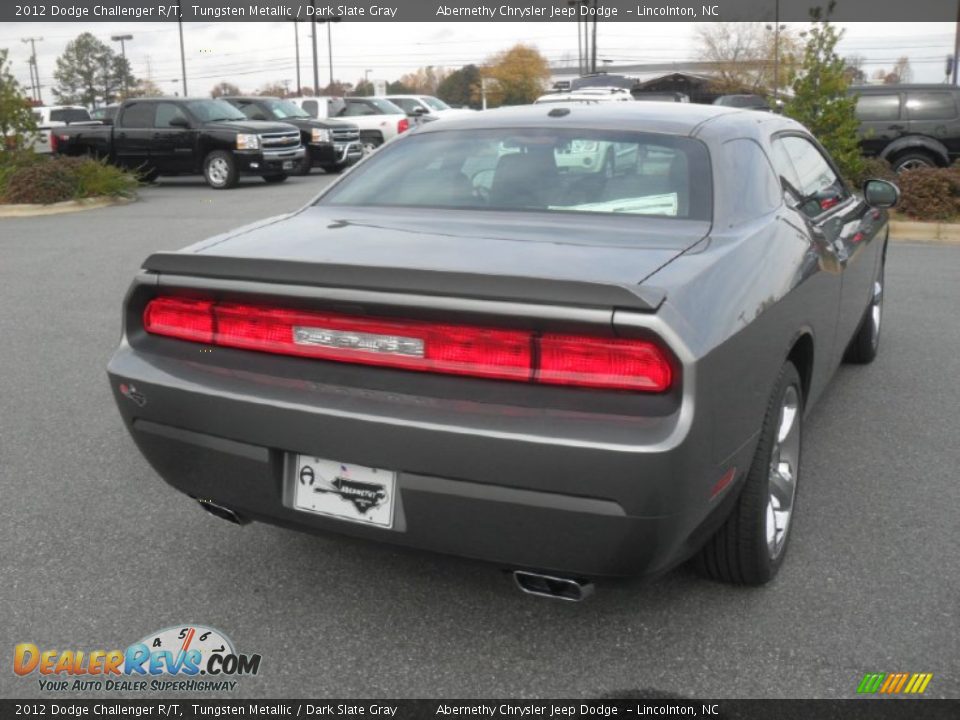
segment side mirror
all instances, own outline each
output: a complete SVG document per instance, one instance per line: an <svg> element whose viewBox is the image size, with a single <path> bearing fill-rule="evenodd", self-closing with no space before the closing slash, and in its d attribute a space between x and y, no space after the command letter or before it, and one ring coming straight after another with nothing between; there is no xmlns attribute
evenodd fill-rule
<svg viewBox="0 0 960 720"><path fill-rule="evenodd" d="M863 193L865 201L872 207L883 208L891 208L897 205L900 199L900 190L894 183L880 179L871 179L866 181L863 187Z"/></svg>
<svg viewBox="0 0 960 720"><path fill-rule="evenodd" d="M168 125L172 127L177 127L186 129L190 129L190 124L188 120L184 117L180 116L175 116L169 120Z"/></svg>
<svg viewBox="0 0 960 720"><path fill-rule="evenodd" d="M413 115L417 116L421 116L427 114L428 110L421 106L419 106L413 109Z"/></svg>

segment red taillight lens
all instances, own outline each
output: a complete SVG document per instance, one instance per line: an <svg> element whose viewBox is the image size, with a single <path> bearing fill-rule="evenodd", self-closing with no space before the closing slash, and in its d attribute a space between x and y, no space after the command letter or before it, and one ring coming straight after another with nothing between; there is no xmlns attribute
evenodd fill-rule
<svg viewBox="0 0 960 720"><path fill-rule="evenodd" d="M49 135L49 139L51 150L52 152L56 152L58 147L58 138L56 134L51 131Z"/></svg>
<svg viewBox="0 0 960 720"><path fill-rule="evenodd" d="M163 297L150 300L143 315L144 327L150 333L221 346L279 354L421 371L562 385L655 392L665 391L672 385L672 367L661 347L647 340L610 339L568 334L538 334L530 331L364 317L252 305Z"/></svg>
<svg viewBox="0 0 960 720"><path fill-rule="evenodd" d="M144 327L146 332L199 342L214 343L212 309L213 303L209 301L171 298L164 297L151 300L148 304L143 317Z"/></svg>
<svg viewBox="0 0 960 720"><path fill-rule="evenodd" d="M607 339L585 336L546 334L539 339L539 366L535 379L541 383L662 392L670 387L672 376L671 365L658 346L648 341L617 339Z"/></svg>
<svg viewBox="0 0 960 720"><path fill-rule="evenodd" d="M398 133L402 133L408 130L410 126L408 118L403 118L398 121L398 125L397 127Z"/></svg>

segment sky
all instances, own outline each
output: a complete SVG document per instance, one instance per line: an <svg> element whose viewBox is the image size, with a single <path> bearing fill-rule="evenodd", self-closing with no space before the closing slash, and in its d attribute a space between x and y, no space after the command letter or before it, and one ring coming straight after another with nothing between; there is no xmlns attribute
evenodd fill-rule
<svg viewBox="0 0 960 720"><path fill-rule="evenodd" d="M532 43L554 64L577 63L577 36L575 23L493 22L420 23L376 22L351 23L346 21L331 25L334 76L337 80L355 83L366 76L373 80L393 80L424 65L457 68L483 59L518 42ZM191 95L205 95L220 81L232 82L248 93L273 81L289 81L291 88L296 88L295 27L299 28L301 84L313 85L312 53L308 25L278 22L222 22L184 23L188 89ZM55 61L72 38L87 30L109 44L111 34L131 33L134 38L126 43L126 51L136 77L149 77L168 93L179 92L180 62L177 24L171 23L33 23L7 23L0 27L0 48L9 48L12 73L29 89L29 46L20 39L32 36L45 38L36 47L44 101L51 102ZM891 66L902 54L910 58L914 82L942 82L946 55L953 51L955 23L863 23L837 23L846 31L838 50L841 55L863 55L866 73ZM697 59L696 23L600 22L598 28L598 58L618 63L670 62ZM327 29L320 25L317 38L321 87L329 81Z"/></svg>

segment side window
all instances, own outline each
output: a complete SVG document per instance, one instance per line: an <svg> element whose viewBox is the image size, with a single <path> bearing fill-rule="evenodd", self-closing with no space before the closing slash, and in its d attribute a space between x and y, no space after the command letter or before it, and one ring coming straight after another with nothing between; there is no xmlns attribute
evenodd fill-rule
<svg viewBox="0 0 960 720"><path fill-rule="evenodd" d="M944 120L957 118L957 110L953 94L949 92L930 91L928 92L908 92L906 101L907 117L911 120Z"/></svg>
<svg viewBox="0 0 960 720"><path fill-rule="evenodd" d="M304 100L302 103L302 109L313 117L317 117L318 113L318 104L316 100Z"/></svg>
<svg viewBox="0 0 960 720"><path fill-rule="evenodd" d="M794 199L800 194L800 182L795 168L782 139L775 139L771 144L771 148L772 152L771 161L780 181L782 188L788 191Z"/></svg>
<svg viewBox="0 0 960 720"><path fill-rule="evenodd" d="M187 116L178 105L171 103L158 103L156 106L156 111L155 128L173 128L182 129L182 126L176 126L171 124L172 119L179 118L183 120L187 120Z"/></svg>
<svg viewBox="0 0 960 720"><path fill-rule="evenodd" d="M377 108L365 102L349 102L346 106L345 111L341 114L344 116L365 116L378 114Z"/></svg>
<svg viewBox="0 0 960 720"><path fill-rule="evenodd" d="M900 96L896 93L889 94L871 94L858 96L856 110L857 118L862 121L897 121L900 116Z"/></svg>
<svg viewBox="0 0 960 720"><path fill-rule="evenodd" d="M779 207L782 201L781 186L767 157L759 145L751 139L742 138L729 141L723 145L723 166L729 177L737 178L736 182L721 183L718 188L720 197L733 226L767 214Z"/></svg>
<svg viewBox="0 0 960 720"><path fill-rule="evenodd" d="M842 181L816 146L806 138L797 136L785 136L777 142L782 143L794 166L799 184L796 189L799 191L800 199L799 209L809 216L814 217L828 210L850 196Z"/></svg>
<svg viewBox="0 0 960 720"><path fill-rule="evenodd" d="M156 111L156 103L136 103L126 107L122 113L121 118L120 126L127 128L152 128L154 125L154 119Z"/></svg>

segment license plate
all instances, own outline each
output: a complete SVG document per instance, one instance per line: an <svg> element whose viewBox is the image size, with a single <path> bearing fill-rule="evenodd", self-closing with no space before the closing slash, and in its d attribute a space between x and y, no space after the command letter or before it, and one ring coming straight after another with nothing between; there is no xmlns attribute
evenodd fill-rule
<svg viewBox="0 0 960 720"><path fill-rule="evenodd" d="M396 494L396 472L297 454L292 457L294 490L293 505L294 509L392 529L394 501Z"/></svg>
<svg viewBox="0 0 960 720"><path fill-rule="evenodd" d="M294 164L292 160L286 160L288 161L283 161L282 165L282 169L286 170L290 170L294 168Z"/></svg>

